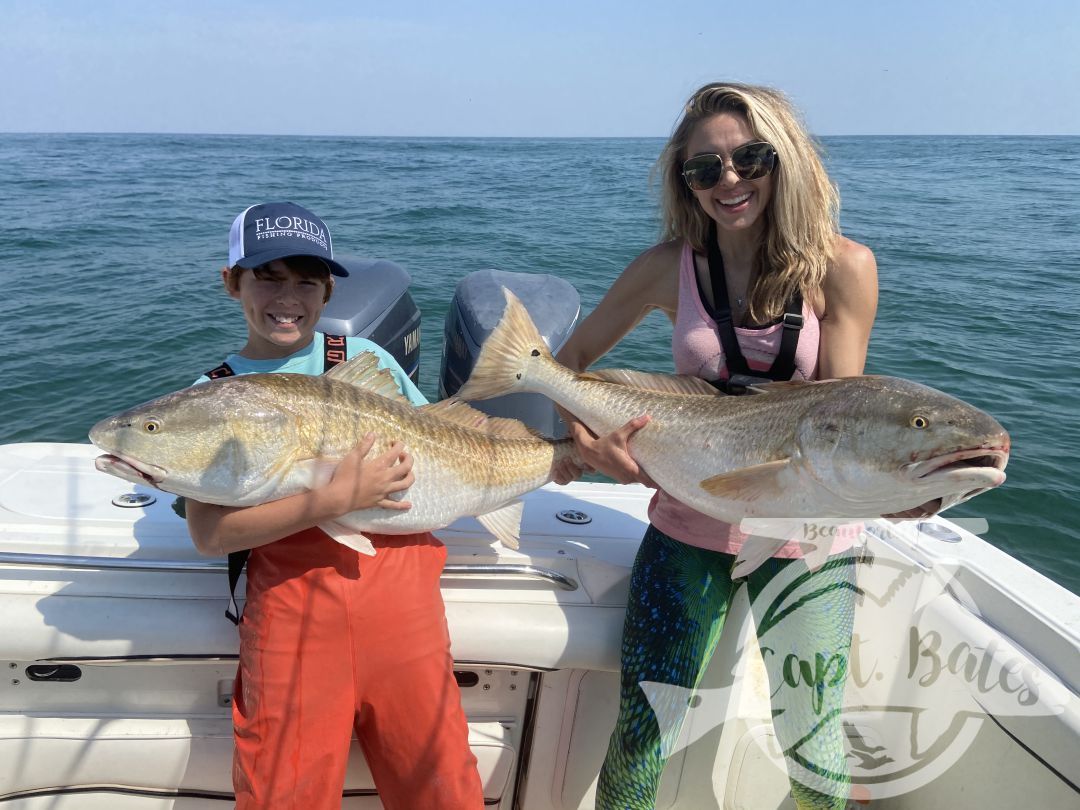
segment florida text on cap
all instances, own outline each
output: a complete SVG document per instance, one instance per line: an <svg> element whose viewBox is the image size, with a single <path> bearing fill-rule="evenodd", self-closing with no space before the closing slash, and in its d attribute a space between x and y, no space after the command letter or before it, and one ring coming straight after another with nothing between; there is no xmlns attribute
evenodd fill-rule
<svg viewBox="0 0 1080 810"><path fill-rule="evenodd" d="M270 202L249 207L235 218L230 231L229 246L229 267L253 268L275 260L298 255L318 257L323 260L334 275L347 277L348 271L333 259L332 243L329 231L324 221L308 210L292 202Z"/></svg>

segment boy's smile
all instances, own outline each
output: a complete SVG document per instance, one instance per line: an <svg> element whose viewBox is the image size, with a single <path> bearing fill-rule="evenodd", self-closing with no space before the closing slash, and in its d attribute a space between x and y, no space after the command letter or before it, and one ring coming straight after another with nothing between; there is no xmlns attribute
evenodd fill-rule
<svg viewBox="0 0 1080 810"><path fill-rule="evenodd" d="M323 310L332 282L328 270L324 278L291 269L286 259L273 261L259 268L241 271L235 289L226 284L229 294L240 301L248 324L248 343L239 354L250 359L272 359L286 357L307 346L311 341L316 324Z"/></svg>

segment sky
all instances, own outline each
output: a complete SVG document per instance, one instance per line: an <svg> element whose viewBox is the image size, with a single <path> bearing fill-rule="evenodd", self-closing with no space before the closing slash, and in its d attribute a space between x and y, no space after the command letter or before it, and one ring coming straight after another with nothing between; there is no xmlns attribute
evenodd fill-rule
<svg viewBox="0 0 1080 810"><path fill-rule="evenodd" d="M1080 2L1076 0L822 0L753 2L657 0L415 0L282 2L278 0L0 0L0 132L146 132L388 136L666 137L692 90L709 81L732 80L771 85L788 93L815 135L981 134L1080 135Z"/></svg>

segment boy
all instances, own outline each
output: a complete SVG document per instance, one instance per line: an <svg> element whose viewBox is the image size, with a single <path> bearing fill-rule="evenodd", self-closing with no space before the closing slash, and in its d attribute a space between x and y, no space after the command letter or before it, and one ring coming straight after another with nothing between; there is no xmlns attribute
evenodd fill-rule
<svg viewBox="0 0 1080 810"><path fill-rule="evenodd" d="M321 521L373 506L407 510L409 503L392 498L413 483L412 460L399 442L374 459L366 457L375 440L370 434L340 464L330 482L323 488L252 507L231 508L188 501L186 511L191 536L200 553L217 556L250 550L233 710L235 746L233 780L238 808L340 808L350 736L356 732L385 808L480 809L484 801L453 670L439 581L446 550L431 534L371 537L377 553L371 558L340 545L314 526ZM251 206L237 217L231 229L229 264L221 273L228 295L240 301L249 331L246 345L197 382L234 374L277 372L314 374L361 351L374 351L415 405L427 402L390 355L370 341L348 337L342 357L340 344L314 330L333 288L333 277L348 274L333 258L329 231L321 219L297 204L281 202Z"/></svg>

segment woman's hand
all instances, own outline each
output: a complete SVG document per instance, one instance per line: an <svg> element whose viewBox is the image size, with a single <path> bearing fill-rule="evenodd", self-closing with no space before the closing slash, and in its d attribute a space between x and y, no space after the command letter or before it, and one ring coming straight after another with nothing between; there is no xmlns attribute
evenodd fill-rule
<svg viewBox="0 0 1080 810"><path fill-rule="evenodd" d="M395 510L408 510L411 506L410 502L396 499L392 496L410 487L416 480L412 471L413 460L400 441L396 441L383 453L372 458L367 458L376 439L369 432L359 444L341 460L323 494L339 505L333 509L339 516L353 511L377 507Z"/></svg>
<svg viewBox="0 0 1080 810"><path fill-rule="evenodd" d="M650 421L649 415L642 415L631 420L618 429L602 436L598 436L577 420L568 420L568 434L574 441L576 453L584 468L598 471L623 484L640 483L656 489L657 485L637 463L630 454L629 445L632 436Z"/></svg>

